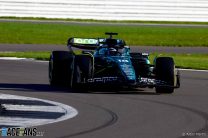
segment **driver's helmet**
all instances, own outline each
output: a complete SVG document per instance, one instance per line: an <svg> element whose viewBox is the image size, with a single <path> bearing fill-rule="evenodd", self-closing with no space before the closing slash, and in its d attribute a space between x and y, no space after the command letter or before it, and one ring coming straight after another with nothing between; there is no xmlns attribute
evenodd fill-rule
<svg viewBox="0 0 208 138"><path fill-rule="evenodd" d="M117 50L114 48L109 48L109 54L112 55L116 55L117 54Z"/></svg>

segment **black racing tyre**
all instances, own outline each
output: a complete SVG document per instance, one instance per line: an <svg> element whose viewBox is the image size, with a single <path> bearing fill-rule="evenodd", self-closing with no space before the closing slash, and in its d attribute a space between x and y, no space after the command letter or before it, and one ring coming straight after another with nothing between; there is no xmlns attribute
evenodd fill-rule
<svg viewBox="0 0 208 138"><path fill-rule="evenodd" d="M85 89L86 91L87 86L80 82L86 81L90 78L91 78L93 73L92 60L91 56L87 55L76 55L75 60L74 69L73 78L72 87L76 89L83 90ZM83 84L82 86L80 85Z"/></svg>
<svg viewBox="0 0 208 138"><path fill-rule="evenodd" d="M67 51L53 51L51 54L49 62L49 79L50 85L55 86L60 85L71 86L72 74L73 73L72 70L73 70L72 68L73 58L74 60L73 54L72 54Z"/></svg>
<svg viewBox="0 0 208 138"><path fill-rule="evenodd" d="M156 68L155 69L156 79L159 80L166 82L167 82L167 84L171 87L167 87L157 86L155 87L156 91L156 93L173 93L174 91L174 71L175 67L173 58L169 57L158 57L156 60L156 66L155 64Z"/></svg>
<svg viewBox="0 0 208 138"><path fill-rule="evenodd" d="M93 64L92 57L88 55L78 55L76 56L76 60L75 60L77 65L79 66L80 70L82 72L81 76L82 74L82 78L88 79L92 77L93 73Z"/></svg>
<svg viewBox="0 0 208 138"><path fill-rule="evenodd" d="M74 68L73 75L71 84L71 88L77 89L78 87L79 89L79 85L81 81L81 74L80 67L79 67L77 62L75 57Z"/></svg>

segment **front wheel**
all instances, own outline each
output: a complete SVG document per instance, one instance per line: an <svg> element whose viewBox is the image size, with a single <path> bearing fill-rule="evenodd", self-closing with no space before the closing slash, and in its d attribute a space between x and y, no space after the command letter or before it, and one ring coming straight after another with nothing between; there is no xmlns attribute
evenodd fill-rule
<svg viewBox="0 0 208 138"><path fill-rule="evenodd" d="M155 69L156 73L156 79L160 81L166 82L167 86L156 86L156 93L173 93L174 91L175 77L174 73L175 67L173 58L169 57L160 57L156 59L156 66L155 64L156 71Z"/></svg>

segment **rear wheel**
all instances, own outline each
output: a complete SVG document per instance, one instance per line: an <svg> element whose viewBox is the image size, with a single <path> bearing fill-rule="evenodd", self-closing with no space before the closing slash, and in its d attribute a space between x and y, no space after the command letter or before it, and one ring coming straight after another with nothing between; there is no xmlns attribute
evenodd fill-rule
<svg viewBox="0 0 208 138"><path fill-rule="evenodd" d="M160 57L156 59L156 71L155 69L156 75L156 79L162 81L166 82L168 86L167 87L161 86L156 86L156 88L155 88L157 93L173 93L174 91L174 80L175 82L174 75L174 71L175 67L173 58L169 57Z"/></svg>
<svg viewBox="0 0 208 138"><path fill-rule="evenodd" d="M71 86L72 74L73 73L72 71L73 55L67 51L53 51L51 54L49 62L49 79L50 85L55 86L60 85Z"/></svg>

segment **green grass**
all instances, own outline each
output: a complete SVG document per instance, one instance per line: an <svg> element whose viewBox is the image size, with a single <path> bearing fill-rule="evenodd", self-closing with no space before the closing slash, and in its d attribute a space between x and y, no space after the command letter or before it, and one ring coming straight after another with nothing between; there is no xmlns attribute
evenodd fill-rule
<svg viewBox="0 0 208 138"><path fill-rule="evenodd" d="M103 32L118 32L119 34L118 38L122 38L122 39L126 40L127 44L133 46L133 45L152 46L201 46L208 47L208 27L204 28L196 27L198 28L178 27L164 27L154 26L156 27L150 26L136 26L114 25L106 25L104 24L100 25L96 24L90 25L68 24L52 23L54 24L46 23L31 23L9 22L0 22L0 43L17 44L66 44L67 39L70 37L83 37L87 38L106 37Z"/></svg>
<svg viewBox="0 0 208 138"><path fill-rule="evenodd" d="M173 53L169 54L165 53L161 54L156 53L152 53L151 55L150 53L150 61L154 61L153 60L155 56L161 57L159 56L169 56L174 58L175 64L177 67L189 69L201 69L208 70L208 54L171 54Z"/></svg>
<svg viewBox="0 0 208 138"><path fill-rule="evenodd" d="M150 56L150 61L152 62L155 57L158 56L170 56L174 58L176 66L182 68L199 69L201 69L208 70L208 54L165 54L151 53ZM0 52L0 57L19 57L34 58L40 60L49 60L50 52Z"/></svg>

